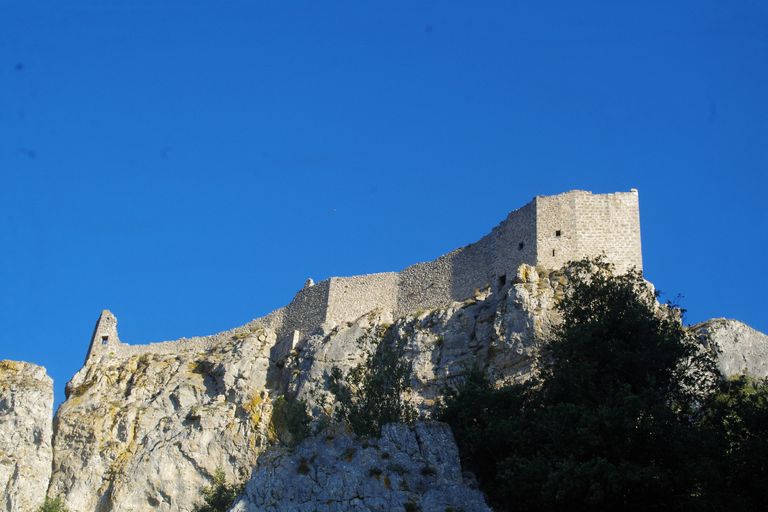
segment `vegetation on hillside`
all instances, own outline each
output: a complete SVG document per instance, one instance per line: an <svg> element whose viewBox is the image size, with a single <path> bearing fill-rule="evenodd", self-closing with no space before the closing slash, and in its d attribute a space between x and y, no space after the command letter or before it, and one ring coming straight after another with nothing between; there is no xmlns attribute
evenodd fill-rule
<svg viewBox="0 0 768 512"><path fill-rule="evenodd" d="M526 383L494 387L476 370L458 390L448 392L440 418L452 425L465 468L474 471L495 510L759 510L768 507L768 385L767 381L723 380L717 371L713 354L702 347L682 325L682 311L673 305L657 306L657 294L637 271L614 277L612 267L601 259L577 262L570 270L570 291L558 306L564 320L541 353L539 376Z"/></svg>
<svg viewBox="0 0 768 512"><path fill-rule="evenodd" d="M353 431L359 435L379 435L382 426L387 423L396 422L412 423L417 417L415 407L403 396L410 388L412 370L410 361L403 356L405 340L394 337L390 331L380 327L374 332L367 333L359 343L367 349L365 360L345 373L339 367L333 367L329 379L329 389L336 399L336 419L349 425Z"/></svg>
<svg viewBox="0 0 768 512"><path fill-rule="evenodd" d="M194 509L195 512L225 512L230 509L237 497L242 493L244 486L241 484L227 484L223 470L219 469L214 473L212 485L203 489L203 496L204 504L199 506Z"/></svg>
<svg viewBox="0 0 768 512"><path fill-rule="evenodd" d="M307 410L307 405L304 400L293 398L287 398L281 395L274 401L269 427L270 438L276 440L289 447L294 447L310 435L310 430L311 418Z"/></svg>
<svg viewBox="0 0 768 512"><path fill-rule="evenodd" d="M65 506L63 500L60 498L50 499L52 498L46 498L43 504L37 510L37 512L70 512Z"/></svg>

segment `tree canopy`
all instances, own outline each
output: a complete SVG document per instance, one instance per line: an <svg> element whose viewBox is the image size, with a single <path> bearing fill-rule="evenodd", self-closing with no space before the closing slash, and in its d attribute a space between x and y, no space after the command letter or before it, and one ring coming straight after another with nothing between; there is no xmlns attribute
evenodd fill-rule
<svg viewBox="0 0 768 512"><path fill-rule="evenodd" d="M754 383L754 392L746 397L744 384L723 382L717 371L713 354L682 326L682 310L671 304L659 305L656 291L635 271L615 276L611 265L601 259L573 262L568 269L568 292L558 305L563 320L541 349L538 375L527 382L494 387L476 370L459 389L448 392L441 418L453 427L465 466L475 472L494 507L499 510L577 510L582 509L669 510L747 510L765 502L765 454L768 432L765 382Z"/></svg>

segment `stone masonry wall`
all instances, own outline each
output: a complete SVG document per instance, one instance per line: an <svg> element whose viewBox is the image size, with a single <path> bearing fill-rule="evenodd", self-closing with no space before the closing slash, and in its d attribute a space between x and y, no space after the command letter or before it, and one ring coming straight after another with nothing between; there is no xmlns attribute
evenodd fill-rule
<svg viewBox="0 0 768 512"><path fill-rule="evenodd" d="M451 252L432 261L412 265L398 273L391 272L349 277L335 277L301 289L287 306L235 330L210 336L135 346L122 344L118 338L114 316L105 311L95 329L88 358L101 354L129 355L139 352L172 352L174 348L205 349L242 331L258 327L269 330L267 337L276 339L277 346L272 357L278 358L291 350L296 342L324 324L337 324L353 320L377 307L397 317L422 309L431 309L472 297L476 291L491 287L496 290L514 277L520 264L541 265L550 269L560 268L569 261L603 253L622 271L634 266L642 269L638 197L637 190L625 193L599 194L576 190L553 196L538 196L528 204L513 212L487 235L477 242Z"/></svg>
<svg viewBox="0 0 768 512"><path fill-rule="evenodd" d="M401 271L396 316L402 315L419 309L431 309L453 301L459 301L469 298L478 290L492 286L497 287L501 276L514 276L519 265L523 263L533 264L535 260L536 243L535 228L535 206L531 203L513 212L487 235L477 242L456 250L433 261L413 265Z"/></svg>
<svg viewBox="0 0 768 512"><path fill-rule="evenodd" d="M399 273L399 281L397 297L397 308L394 316L398 316L404 312L435 307L451 300L452 292L453 260L459 250L440 257L433 261L421 263L408 267Z"/></svg>
<svg viewBox="0 0 768 512"><path fill-rule="evenodd" d="M108 310L104 310L98 319L91 342L86 362L103 357L111 358L129 358L136 355L151 354L177 354L181 352L201 352L209 350L240 335L257 333L268 342L274 344L277 339L277 333L281 331L284 320L284 313L286 308L281 308L265 316L254 320L245 325L211 335L187 338L136 345L124 343L119 339L117 328L117 318Z"/></svg>
<svg viewBox="0 0 768 512"><path fill-rule="evenodd" d="M288 336L297 330L303 335L308 334L311 330L321 325L325 320L329 302L330 280L326 280L306 287L299 291L291 302L285 309L283 322L279 331L281 337Z"/></svg>
<svg viewBox="0 0 768 512"><path fill-rule="evenodd" d="M385 311L394 312L397 306L398 282L398 274L394 272L390 272L352 277L334 277L329 280L328 302L324 321L339 324L345 321L352 321L376 308L380 308Z"/></svg>
<svg viewBox="0 0 768 512"><path fill-rule="evenodd" d="M554 196L537 196L534 201L536 208L536 244L537 248L536 263L550 269L559 268L569 261L588 256L597 256L603 252L621 273L632 267L642 268L638 196L635 189L627 193L595 194L584 191L572 191Z"/></svg>
<svg viewBox="0 0 768 512"><path fill-rule="evenodd" d="M117 318L108 310L103 310L95 326L88 352L86 358L86 362L92 358L99 356L103 353L108 352L121 345L117 331Z"/></svg>
<svg viewBox="0 0 768 512"><path fill-rule="evenodd" d="M537 223L535 202L531 202L517 210L511 212L505 220L491 232L492 242L492 273L496 280L504 276L510 280L516 275L518 267L523 263L535 265L537 246L536 227Z"/></svg>

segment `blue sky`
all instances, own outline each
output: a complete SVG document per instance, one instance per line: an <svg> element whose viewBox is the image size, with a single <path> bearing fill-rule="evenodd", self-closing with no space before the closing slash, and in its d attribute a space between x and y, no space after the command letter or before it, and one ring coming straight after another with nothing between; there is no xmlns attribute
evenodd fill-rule
<svg viewBox="0 0 768 512"><path fill-rule="evenodd" d="M765 310L768 210L764 199L768 176L768 4L762 1L524 2L264 2L140 1L126 2L5 0L0 6L0 357L46 365L62 400L64 384L82 364L95 319L104 307L118 315L122 340L137 343L212 333L241 324L287 303L306 278L396 270L477 240L508 213L536 196L579 188L601 193L639 188L645 275L671 298L681 293L690 323L716 316L733 317L768 332Z"/></svg>

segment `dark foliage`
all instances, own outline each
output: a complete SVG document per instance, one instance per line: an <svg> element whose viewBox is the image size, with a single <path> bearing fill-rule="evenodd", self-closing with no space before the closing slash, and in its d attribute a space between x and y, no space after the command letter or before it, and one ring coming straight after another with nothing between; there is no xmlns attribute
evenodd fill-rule
<svg viewBox="0 0 768 512"><path fill-rule="evenodd" d="M657 306L655 291L635 272L613 277L611 266L601 260L586 260L573 264L569 270L569 291L559 305L564 320L542 352L539 377L527 383L493 387L478 371L473 372L459 390L448 392L441 418L452 426L466 467L474 471L496 510L746 510L764 508L766 492L768 386L763 382L756 386L739 381L720 383L713 356L682 327L682 311L671 305Z"/></svg>
<svg viewBox="0 0 768 512"><path fill-rule="evenodd" d="M307 410L307 406L304 400L279 396L274 402L272 414L270 421L270 428L274 435L281 443L291 447L295 446L305 439L310 433L310 428L311 418Z"/></svg>
<svg viewBox="0 0 768 512"><path fill-rule="evenodd" d="M701 422L702 432L710 438L710 454L713 464L706 486L710 503L720 510L768 510L768 379L753 380L747 377L739 377L721 382L715 398L707 408Z"/></svg>
<svg viewBox="0 0 768 512"><path fill-rule="evenodd" d="M213 484L203 490L203 497L205 504L195 508L195 512L225 512L230 509L236 498L243 492L243 485L237 484L227 484L224 473L220 468L213 476Z"/></svg>
<svg viewBox="0 0 768 512"><path fill-rule="evenodd" d="M69 512L65 506L61 498L57 498L53 499L49 498L46 498L43 505L40 506L37 510L37 512Z"/></svg>
<svg viewBox="0 0 768 512"><path fill-rule="evenodd" d="M396 422L412 423L416 417L415 408L404 398L404 393L410 389L411 365L408 359L403 356L405 341L395 337L387 330L379 328L376 332L369 333L359 341L360 345L366 348L367 353L364 361L344 374L338 367L333 367L328 378L329 389L334 396L337 404L336 419L346 423L359 435L379 435L382 426L387 423Z"/></svg>

